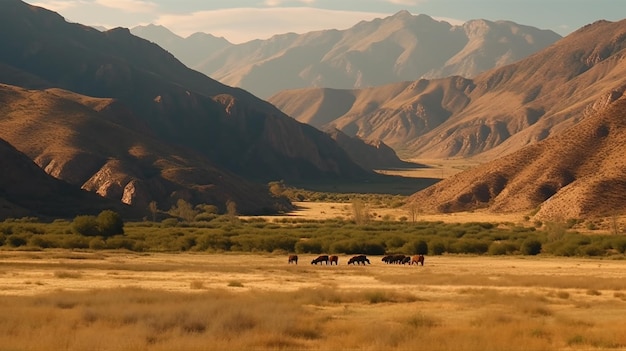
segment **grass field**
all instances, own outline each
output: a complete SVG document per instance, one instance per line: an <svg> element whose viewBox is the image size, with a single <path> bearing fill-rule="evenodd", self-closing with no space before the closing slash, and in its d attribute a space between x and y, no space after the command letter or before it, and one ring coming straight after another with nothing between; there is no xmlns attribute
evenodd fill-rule
<svg viewBox="0 0 626 351"><path fill-rule="evenodd" d="M340 256L338 266L311 266L312 255L301 255L298 265L288 264L286 254L138 254L122 252L89 252L53 250L33 252L0 250L0 350L222 350L226 349L277 350L281 349L326 350L490 350L625 349L626 343L623 326L626 321L626 261L539 257L428 256L424 266L386 265L376 256L370 257L371 266L347 266L348 256Z"/></svg>

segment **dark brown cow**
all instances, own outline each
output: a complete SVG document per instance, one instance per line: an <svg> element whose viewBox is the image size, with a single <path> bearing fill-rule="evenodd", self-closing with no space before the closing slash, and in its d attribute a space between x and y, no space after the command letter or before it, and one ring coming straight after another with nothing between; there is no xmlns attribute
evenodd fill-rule
<svg viewBox="0 0 626 351"><path fill-rule="evenodd" d="M409 264L414 265L412 264L420 265L420 263L423 267L424 263L424 256L422 255L413 255L411 259L411 263Z"/></svg>
<svg viewBox="0 0 626 351"><path fill-rule="evenodd" d="M317 265L319 262L320 264L323 262L327 264L328 266L329 260L329 256L327 255L321 255L311 261L311 264L313 264Z"/></svg>
<svg viewBox="0 0 626 351"><path fill-rule="evenodd" d="M338 261L339 257L334 255L333 256L329 256L329 261L331 266L334 262L336 266L337 264L338 266Z"/></svg>
<svg viewBox="0 0 626 351"><path fill-rule="evenodd" d="M355 264L359 265L361 264L365 265L366 263L369 264L370 264L370 262L365 255L356 255L358 256L353 256L353 257L349 259L348 264Z"/></svg>
<svg viewBox="0 0 626 351"><path fill-rule="evenodd" d="M288 263L290 264L292 263L297 264L298 260L298 256L296 255L289 255L288 259Z"/></svg>

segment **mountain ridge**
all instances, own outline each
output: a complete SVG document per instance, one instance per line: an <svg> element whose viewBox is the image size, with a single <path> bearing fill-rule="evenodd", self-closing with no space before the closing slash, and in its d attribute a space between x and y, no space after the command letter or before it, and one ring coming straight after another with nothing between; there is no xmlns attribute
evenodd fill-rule
<svg viewBox="0 0 626 351"><path fill-rule="evenodd" d="M231 86L237 86L249 91L260 97L267 98L283 90L304 88L313 86L340 89L349 89L383 85L399 81L457 75L472 77L489 68L501 66L515 61L551 44L562 37L554 32L504 21L472 20L461 26L454 26L426 15L412 15L407 11L401 11L393 15L368 21L362 21L345 30L330 29L299 34L290 33L278 34L266 40L253 40L246 43L227 45L211 53L203 60L183 59L188 66ZM182 50L184 39L176 44L166 41L167 35L160 39L153 35L148 39L172 51L178 57L187 57L191 48ZM472 23L479 23L489 29L481 32L471 31ZM136 33L140 36L142 28L138 27Z"/></svg>

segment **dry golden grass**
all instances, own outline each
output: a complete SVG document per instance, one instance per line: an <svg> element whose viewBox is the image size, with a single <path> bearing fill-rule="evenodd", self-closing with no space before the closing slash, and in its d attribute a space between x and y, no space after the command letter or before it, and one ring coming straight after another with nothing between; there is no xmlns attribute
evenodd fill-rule
<svg viewBox="0 0 626 351"><path fill-rule="evenodd" d="M372 264L368 266L348 266L343 256L339 266L311 266L309 255L302 255L300 265L288 265L286 255L225 254L221 255L184 254L66 253L62 251L25 252L0 251L0 342L2 349L63 350L222 350L226 349L287 350L355 349L360 350L400 350L420 348L436 350L526 350L581 349L626 349L626 336L622 331L626 316L626 261L555 258L445 256L427 257L425 267L386 265L377 257L370 257Z"/></svg>

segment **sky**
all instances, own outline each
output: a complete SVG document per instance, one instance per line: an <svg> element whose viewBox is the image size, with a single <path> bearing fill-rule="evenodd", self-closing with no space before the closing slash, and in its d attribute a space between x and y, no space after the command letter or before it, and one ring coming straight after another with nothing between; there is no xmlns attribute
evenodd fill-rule
<svg viewBox="0 0 626 351"><path fill-rule="evenodd" d="M267 39L276 34L294 32L299 34L324 29L347 29L361 21L387 17L405 9L414 15L423 14L457 25L473 19L506 20L543 29L550 29L564 36L587 24L600 20L617 21L626 18L626 0L26 0L25 2L57 12L68 21L93 26L131 28L140 25L155 24L164 26L181 37L186 37L197 32L201 32L224 38L235 44L257 39Z"/></svg>

